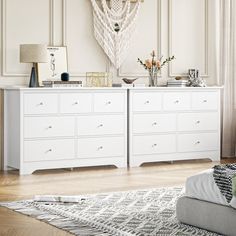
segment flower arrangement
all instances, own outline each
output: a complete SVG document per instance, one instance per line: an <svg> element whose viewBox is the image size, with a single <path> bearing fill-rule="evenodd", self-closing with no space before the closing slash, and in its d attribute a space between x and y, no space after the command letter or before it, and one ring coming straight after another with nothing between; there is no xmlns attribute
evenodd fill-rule
<svg viewBox="0 0 236 236"><path fill-rule="evenodd" d="M163 62L163 55L162 57L158 59L156 58L156 54L154 50L153 50L151 54L151 59L147 59L144 63L140 58L138 58L138 62L146 69L144 70L148 70L149 74L149 86L157 86L157 74L161 69L164 66L170 62L175 59L175 56L173 56L166 58Z"/></svg>

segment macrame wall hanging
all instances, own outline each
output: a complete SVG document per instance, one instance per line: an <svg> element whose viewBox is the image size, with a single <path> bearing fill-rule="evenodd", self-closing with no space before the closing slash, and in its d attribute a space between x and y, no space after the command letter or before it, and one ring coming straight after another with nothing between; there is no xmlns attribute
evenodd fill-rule
<svg viewBox="0 0 236 236"><path fill-rule="evenodd" d="M140 7L141 0L132 1L128 0L91 0L93 8L94 24L94 33L95 37L99 44L103 49L116 69L119 68L126 57L130 46L130 42L133 35L136 27L137 19Z"/></svg>

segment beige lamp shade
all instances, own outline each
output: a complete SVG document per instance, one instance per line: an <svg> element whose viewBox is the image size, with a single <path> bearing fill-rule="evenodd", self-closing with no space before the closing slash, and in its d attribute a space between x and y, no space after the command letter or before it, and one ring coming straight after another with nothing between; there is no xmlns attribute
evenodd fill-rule
<svg viewBox="0 0 236 236"><path fill-rule="evenodd" d="M43 44L23 44L21 45L20 46L20 62L23 63L44 63L48 62L47 51L47 46Z"/></svg>

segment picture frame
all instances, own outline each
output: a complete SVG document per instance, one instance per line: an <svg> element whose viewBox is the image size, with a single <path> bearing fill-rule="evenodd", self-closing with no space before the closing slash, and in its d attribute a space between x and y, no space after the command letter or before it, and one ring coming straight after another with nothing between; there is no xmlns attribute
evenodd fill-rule
<svg viewBox="0 0 236 236"><path fill-rule="evenodd" d="M48 46L47 48L48 62L46 63L39 63L38 66L38 73L39 85L42 86L42 81L49 80L60 80L61 78L61 74L68 71L67 51L67 47L65 46L58 47L52 46Z"/></svg>

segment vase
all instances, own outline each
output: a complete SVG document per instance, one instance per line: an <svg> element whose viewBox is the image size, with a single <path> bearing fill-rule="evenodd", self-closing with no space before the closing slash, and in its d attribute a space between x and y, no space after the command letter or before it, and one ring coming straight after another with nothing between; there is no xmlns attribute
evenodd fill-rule
<svg viewBox="0 0 236 236"><path fill-rule="evenodd" d="M149 87L157 87L157 71L153 72L150 71L149 74Z"/></svg>

